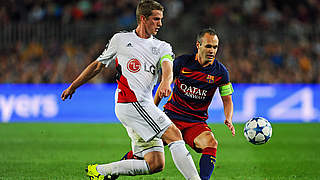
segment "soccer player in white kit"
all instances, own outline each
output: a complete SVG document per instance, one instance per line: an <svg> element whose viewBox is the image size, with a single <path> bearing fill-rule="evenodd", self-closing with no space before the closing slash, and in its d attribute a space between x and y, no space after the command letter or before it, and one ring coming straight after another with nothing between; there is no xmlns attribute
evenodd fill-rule
<svg viewBox="0 0 320 180"><path fill-rule="evenodd" d="M111 39L103 53L83 71L61 95L62 100L70 98L77 88L88 81L100 72L103 67L109 65L113 60L116 61L116 68L118 72L117 80L118 86L116 93L116 100L115 111L118 118L127 130L132 142L132 147L134 155L142 159L136 159L124 160L107 164L97 165L89 165L87 169L87 175L93 180L115 179L120 175L140 175L156 173L163 170L165 163L163 141L168 144L175 165L186 179L200 179L192 158L186 147L179 130L161 110L157 108L153 102L152 90L157 81L159 70L162 69L162 79L159 86L160 97L169 96L171 92L170 85L173 79L172 65L173 57L172 49L170 45L153 37L162 25L163 11L163 6L157 2L152 0L145 0L138 4L136 13L138 25L136 29L131 32L126 32L116 33Z"/></svg>

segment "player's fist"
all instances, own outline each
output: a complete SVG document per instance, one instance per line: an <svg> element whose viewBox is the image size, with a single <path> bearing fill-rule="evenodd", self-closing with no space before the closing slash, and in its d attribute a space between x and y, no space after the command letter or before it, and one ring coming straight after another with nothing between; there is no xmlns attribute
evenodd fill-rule
<svg viewBox="0 0 320 180"><path fill-rule="evenodd" d="M171 89L170 84L165 82L161 82L159 86L159 96L160 98L167 97L171 94Z"/></svg>
<svg viewBox="0 0 320 180"><path fill-rule="evenodd" d="M69 87L65 90L62 92L61 97L61 98L63 101L69 97L69 99L71 99L73 94L75 93L75 89L71 88L71 86Z"/></svg>

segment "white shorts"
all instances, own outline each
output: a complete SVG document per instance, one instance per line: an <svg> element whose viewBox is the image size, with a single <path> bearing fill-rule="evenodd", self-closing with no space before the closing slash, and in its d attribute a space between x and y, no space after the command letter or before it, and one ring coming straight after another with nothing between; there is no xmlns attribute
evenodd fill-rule
<svg viewBox="0 0 320 180"><path fill-rule="evenodd" d="M165 113L152 103L148 102L134 102L132 103L116 103L115 107L115 111L118 118L122 123L126 129L131 140L133 154L139 157L143 158L145 154L149 152L156 151L163 152L163 143L161 139L160 139L163 134L172 123Z"/></svg>
<svg viewBox="0 0 320 180"><path fill-rule="evenodd" d="M160 110L154 103L148 102L135 102L131 103L116 103L115 107L115 111L116 115L125 127L129 127L133 129L143 140L147 142L151 140L156 137L160 138L172 122L163 111Z"/></svg>
<svg viewBox="0 0 320 180"><path fill-rule="evenodd" d="M127 126L125 126L127 130L128 134L131 139L131 147L134 155L140 158L144 158L145 154L156 151L160 152L164 152L164 147L163 142L160 138L156 137L152 139L153 140L147 142L142 139L133 129Z"/></svg>

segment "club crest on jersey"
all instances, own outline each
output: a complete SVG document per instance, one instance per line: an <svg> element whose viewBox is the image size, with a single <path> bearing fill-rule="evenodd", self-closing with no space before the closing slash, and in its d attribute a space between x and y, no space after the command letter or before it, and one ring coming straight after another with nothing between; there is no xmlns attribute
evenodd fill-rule
<svg viewBox="0 0 320 180"><path fill-rule="evenodd" d="M211 84L214 83L214 76L210 75L209 74L206 78L209 84L210 82Z"/></svg>
<svg viewBox="0 0 320 180"><path fill-rule="evenodd" d="M130 59L127 64L127 68L130 72L135 73L140 71L141 67L141 62L140 64L139 60L135 59Z"/></svg>
<svg viewBox="0 0 320 180"><path fill-rule="evenodd" d="M152 47L152 49L151 49L153 54L155 55L159 55L160 53L160 49L156 47Z"/></svg>

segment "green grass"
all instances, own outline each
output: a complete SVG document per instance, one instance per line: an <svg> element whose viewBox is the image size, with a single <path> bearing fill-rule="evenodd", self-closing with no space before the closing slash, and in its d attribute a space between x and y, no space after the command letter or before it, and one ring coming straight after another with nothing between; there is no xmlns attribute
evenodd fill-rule
<svg viewBox="0 0 320 180"><path fill-rule="evenodd" d="M122 155L130 149L129 139L124 128L119 124L54 124L14 123L0 124L0 180L87 180L84 170L87 164L94 163L105 163L116 161L122 157ZM302 179L307 180L320 179L320 123L314 124L273 124L273 135L271 139L267 144L256 146L247 142L243 136L243 124L236 124L237 135L234 138L223 124L210 124L219 143L216 167L213 175L215 180L269 180L278 179L285 180ZM170 153L166 146L166 166L164 171L153 175L129 177L120 177L119 180L130 179L174 180L183 178L173 164ZM197 167L199 161L200 155L190 150Z"/></svg>

